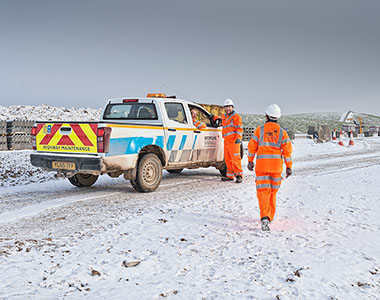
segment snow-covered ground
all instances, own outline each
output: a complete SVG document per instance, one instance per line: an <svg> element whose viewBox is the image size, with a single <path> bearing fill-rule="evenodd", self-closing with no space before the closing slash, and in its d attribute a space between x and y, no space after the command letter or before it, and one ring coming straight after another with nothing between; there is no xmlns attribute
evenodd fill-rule
<svg viewBox="0 0 380 300"><path fill-rule="evenodd" d="M380 299L380 208L379 204L380 186L380 138L355 139L355 147L340 147L333 143L315 144L310 140L296 140L294 147L294 175L284 181L278 194L277 213L269 234L259 229L259 214L254 182L254 174L246 170L246 157L243 162L244 178L243 184L223 183L215 169L186 170L178 175L165 173L160 187L156 192L148 194L135 193L127 180L103 177L91 188L75 188L66 180L55 178L52 174L34 171L28 162L28 151L1 152L2 169L10 165L17 166L19 173L11 179L0 177L3 184L0 188L0 299L253 299Z"/></svg>

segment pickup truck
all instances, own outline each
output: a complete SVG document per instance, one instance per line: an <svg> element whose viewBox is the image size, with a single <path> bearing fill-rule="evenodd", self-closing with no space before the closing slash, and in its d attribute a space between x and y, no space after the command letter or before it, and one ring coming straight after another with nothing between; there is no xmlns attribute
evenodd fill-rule
<svg viewBox="0 0 380 300"><path fill-rule="evenodd" d="M31 164L49 171L56 171L58 175L65 177L75 186L81 187L94 185L99 175L107 174L111 177L118 177L123 175L125 179L130 181L134 189L139 192L151 192L157 189L161 181L163 169L171 173L179 173L185 168L216 167L224 176L226 171L223 145L222 130L209 112L200 105L184 100L168 97L163 94L148 94L147 97L132 97L112 99L108 101L103 111L99 122L36 122L32 130L32 142L34 151L31 155ZM207 129L197 129L193 124L190 109L196 109L198 119L206 123Z"/></svg>

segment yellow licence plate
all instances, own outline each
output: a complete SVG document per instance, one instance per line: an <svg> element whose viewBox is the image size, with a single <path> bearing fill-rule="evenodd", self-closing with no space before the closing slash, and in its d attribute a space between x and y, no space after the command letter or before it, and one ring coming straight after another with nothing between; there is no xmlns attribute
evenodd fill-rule
<svg viewBox="0 0 380 300"><path fill-rule="evenodd" d="M52 164L52 168L55 169L62 169L75 170L75 163L71 162L57 161L53 161Z"/></svg>

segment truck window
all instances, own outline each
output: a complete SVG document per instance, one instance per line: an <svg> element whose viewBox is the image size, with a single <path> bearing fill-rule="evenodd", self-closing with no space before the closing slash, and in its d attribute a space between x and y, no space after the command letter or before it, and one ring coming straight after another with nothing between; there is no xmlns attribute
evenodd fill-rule
<svg viewBox="0 0 380 300"><path fill-rule="evenodd" d="M199 120L205 123L207 127L211 127L212 123L210 119L209 115L202 110L195 106L191 106L189 105L190 110L195 110L197 113L197 120Z"/></svg>
<svg viewBox="0 0 380 300"><path fill-rule="evenodd" d="M116 104L109 104L106 108L103 119L112 119L133 120L157 120L158 118L156 109L155 104L151 103L118 103Z"/></svg>
<svg viewBox="0 0 380 300"><path fill-rule="evenodd" d="M165 103L165 108L169 119L180 123L186 124L188 123L187 120L184 109L183 105L180 103L171 103L167 102L169 103Z"/></svg>

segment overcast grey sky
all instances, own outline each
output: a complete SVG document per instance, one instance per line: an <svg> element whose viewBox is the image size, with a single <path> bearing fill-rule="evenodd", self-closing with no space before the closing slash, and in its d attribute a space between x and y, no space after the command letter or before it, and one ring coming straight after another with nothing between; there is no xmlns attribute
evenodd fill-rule
<svg viewBox="0 0 380 300"><path fill-rule="evenodd" d="M44 103L57 106L102 107L108 98L128 96L143 96L150 92L164 92L204 103L222 103L227 96L234 100L238 112L261 113L270 102L280 104L284 114L351 110L380 115L380 0L304 0L220 1L177 0L143 1L45 0L0 0L0 105L26 104L35 105Z"/></svg>

